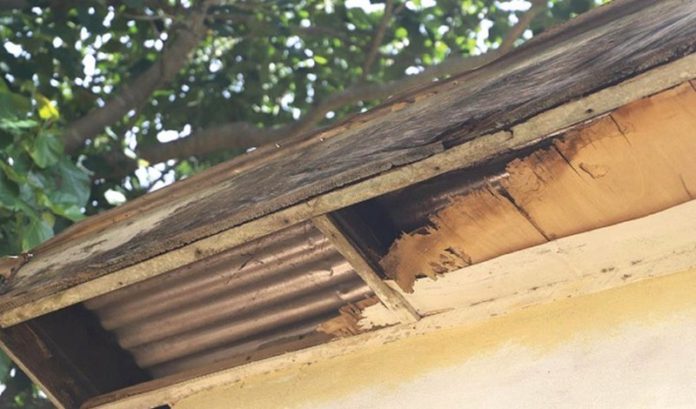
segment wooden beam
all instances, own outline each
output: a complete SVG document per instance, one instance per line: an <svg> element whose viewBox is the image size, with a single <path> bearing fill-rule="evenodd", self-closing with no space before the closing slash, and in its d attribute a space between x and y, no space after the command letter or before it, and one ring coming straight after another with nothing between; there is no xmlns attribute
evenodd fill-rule
<svg viewBox="0 0 696 409"><path fill-rule="evenodd" d="M331 215L322 215L312 219L313 224L330 240L335 247L351 265L355 271L373 291L382 303L397 316L400 322L407 323L411 323L420 319L420 317L413 307L405 301L401 295L396 292L386 284L384 282L369 261L351 238L346 235Z"/></svg>
<svg viewBox="0 0 696 409"><path fill-rule="evenodd" d="M444 309L469 310L471 319L481 319L553 300L593 293L664 275L696 268L696 199L646 217L570 236L505 255L443 275L436 281L426 278L416 280L413 293L402 295L423 315L433 314ZM364 310L362 326L371 327L369 321L375 318L378 324L382 312L374 306ZM388 281L395 288L399 287L392 281Z"/></svg>
<svg viewBox="0 0 696 409"><path fill-rule="evenodd" d="M696 148L696 91L687 83L626 105L608 115L576 128L554 139L551 144L509 162L502 176L487 185L464 194L451 196L450 201L438 209L432 209L430 217L412 231L398 238L381 262L388 276L395 279L405 291L410 292L416 276L436 276L507 253L558 238L641 217L696 198L696 163L693 159Z"/></svg>
<svg viewBox="0 0 696 409"><path fill-rule="evenodd" d="M527 147L572 126L611 111L628 103L673 87L696 77L696 54L691 54L620 83L542 113L522 123L512 127L511 131L502 131L482 136L420 161L385 172L377 176L318 196L303 203L297 204L186 245L136 264L118 270L65 288L45 289L43 295L31 292L15 299L5 299L0 317L0 326L6 327L115 290L144 280L225 250L317 216L459 169L463 169L477 165L499 154ZM23 267L20 273L35 269L30 263Z"/></svg>
<svg viewBox="0 0 696 409"><path fill-rule="evenodd" d="M424 306L422 311L433 312L438 308L450 308L447 312L425 316L419 322L380 329L296 352L234 368L220 369L214 372L172 376L129 388L94 399L85 407L105 409L145 409L165 403L173 404L187 396L218 386L232 385L263 373L275 373L283 368L298 367L361 351L401 339L481 322L495 315L505 314L539 304L591 294L646 280L688 271L696 272L696 201L689 202L643 218L569 237L520 251L470 267L443 277L445 281L458 276L462 285L440 285L429 280L423 283L435 283L442 292L430 297L430 303L439 299L448 301L432 306ZM570 264L555 262L552 270L547 271L549 261L564 252L572 252ZM366 309L366 322L378 309L387 310L380 303ZM478 280L487 280L482 284L470 288ZM561 284L546 286L560 279ZM595 261L599 250L603 258ZM475 278L465 279L469 274L476 274ZM416 291L413 298L425 293Z"/></svg>

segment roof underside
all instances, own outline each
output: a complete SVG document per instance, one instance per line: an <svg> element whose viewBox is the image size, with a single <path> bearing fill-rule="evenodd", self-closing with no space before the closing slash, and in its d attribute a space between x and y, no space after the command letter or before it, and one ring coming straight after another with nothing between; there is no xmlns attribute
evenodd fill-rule
<svg viewBox="0 0 696 409"><path fill-rule="evenodd" d="M398 98L318 134L291 141L281 148L266 147L82 222L35 250L35 255L4 288L0 303L0 343L22 362L54 399L65 407L96 407L106 403L131 408L124 397L146 393L261 359L396 323L413 323L452 308L473 311L480 305L498 308L540 301L546 292L576 291L575 268L566 283L557 271L533 266L559 264L562 255L526 266L546 273L534 274L505 267L500 275L485 271L484 263L518 250L555 243L556 239L641 217L696 198L696 169L693 164L696 81L696 1L619 0L539 36L509 55L485 67ZM586 291L596 291L654 274L632 255L629 274L597 262L585 269ZM108 379L93 379L92 373L109 373ZM156 406L166 401L158 396L149 407Z"/></svg>
<svg viewBox="0 0 696 409"><path fill-rule="evenodd" d="M630 0L603 7L564 26L536 38L514 52L483 68L395 100L373 111L349 120L326 132L270 152L266 148L263 160L252 155L194 178L196 183L181 183L76 226L37 250L35 256L6 287L0 303L0 312L25 305L218 233L303 202L344 186L448 150L465 142L512 126L551 108L594 92L691 53L696 49L696 2L675 0L658 1ZM246 241L283 228L297 221L277 220L262 232L239 241ZM133 282L166 272L166 270L143 274ZM378 193L369 193L353 202L368 199ZM63 303L75 303L85 300L77 297ZM313 217L310 208L302 218ZM211 254L200 253L201 260Z"/></svg>

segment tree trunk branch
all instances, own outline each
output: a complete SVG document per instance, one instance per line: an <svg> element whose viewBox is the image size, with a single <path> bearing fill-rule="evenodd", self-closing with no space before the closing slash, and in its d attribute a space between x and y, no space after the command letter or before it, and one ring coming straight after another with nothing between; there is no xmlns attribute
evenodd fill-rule
<svg viewBox="0 0 696 409"><path fill-rule="evenodd" d="M21 9L25 9L31 6L31 3L27 0L0 0L0 11L7 11Z"/></svg>
<svg viewBox="0 0 696 409"><path fill-rule="evenodd" d="M368 75L374 63L382 43L387 28L392 15L393 7L393 0L386 0L385 3L384 13L379 25L376 29L374 33L370 47L362 68L361 80L364 80Z"/></svg>
<svg viewBox="0 0 696 409"><path fill-rule="evenodd" d="M176 30L173 41L164 49L158 61L154 63L144 72L130 82L123 85L114 96L109 99L103 107L94 109L82 117L69 124L64 132L64 142L66 151L70 153L76 152L86 140L94 137L103 131L107 127L122 119L130 110L137 109L144 104L155 90L172 81L180 70L188 61L188 57L205 35L207 29L205 25L206 11L212 1L204 1L196 11L192 13L186 26Z"/></svg>

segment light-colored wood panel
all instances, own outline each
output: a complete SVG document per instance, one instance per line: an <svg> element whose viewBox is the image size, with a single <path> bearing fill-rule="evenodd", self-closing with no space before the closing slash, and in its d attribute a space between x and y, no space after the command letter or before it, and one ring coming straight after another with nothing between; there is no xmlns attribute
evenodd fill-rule
<svg viewBox="0 0 696 409"><path fill-rule="evenodd" d="M436 282L427 278L417 279L412 294L404 293L404 297L423 315L459 308L474 308L479 319L540 303L596 292L653 277L696 268L696 201L691 201L646 217L563 238L505 255L443 275ZM383 315L379 308L370 307L364 311L363 326L370 327L373 315L377 321ZM399 288L395 282L389 281L395 289Z"/></svg>
<svg viewBox="0 0 696 409"><path fill-rule="evenodd" d="M539 151L524 159L513 161L508 167L509 177L501 183L515 201L548 237L562 237L645 215L691 199L685 183L696 183L696 161L692 160L696 152L696 92L686 83L675 88L628 105L605 117L581 129L571 131L562 138L554 141L554 147Z"/></svg>
<svg viewBox="0 0 696 409"><path fill-rule="evenodd" d="M696 199L696 89L685 83L667 92L660 93L631 105L617 110L611 114L621 131L632 144L633 150L640 151L641 165L648 165L643 168L644 179L655 178L656 173L667 186L662 189L673 191L683 190L683 194ZM650 190L650 194L654 194L654 190Z"/></svg>
<svg viewBox="0 0 696 409"><path fill-rule="evenodd" d="M430 217L428 226L399 238L382 261L385 270L405 291L411 292L414 277L427 276L432 278L461 267L539 243L545 239L554 239L644 216L692 199L696 188L696 92L688 81L676 87L634 102L592 122L572 130L554 140L550 147L540 149L525 157L511 161L506 168L507 174L499 180L504 196L480 190L452 199L452 203Z"/></svg>
<svg viewBox="0 0 696 409"><path fill-rule="evenodd" d="M546 241L544 237L515 207L509 200L491 188L483 188L466 195L452 198L452 202L431 218L432 224L418 231L404 235L393 244L388 254L382 261L383 267L405 291L411 291L416 276L427 276L434 279L440 274L489 259L505 252L510 252L535 245Z"/></svg>

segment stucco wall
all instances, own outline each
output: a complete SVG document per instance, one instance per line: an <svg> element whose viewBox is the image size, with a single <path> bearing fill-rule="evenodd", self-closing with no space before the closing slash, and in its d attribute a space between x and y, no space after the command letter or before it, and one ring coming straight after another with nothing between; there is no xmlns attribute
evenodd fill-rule
<svg viewBox="0 0 696 409"><path fill-rule="evenodd" d="M492 319L480 324L420 335L312 364L249 377L230 386L200 392L175 404L174 409L226 408L595 408L696 408L696 270L637 283L592 295L561 300Z"/></svg>

